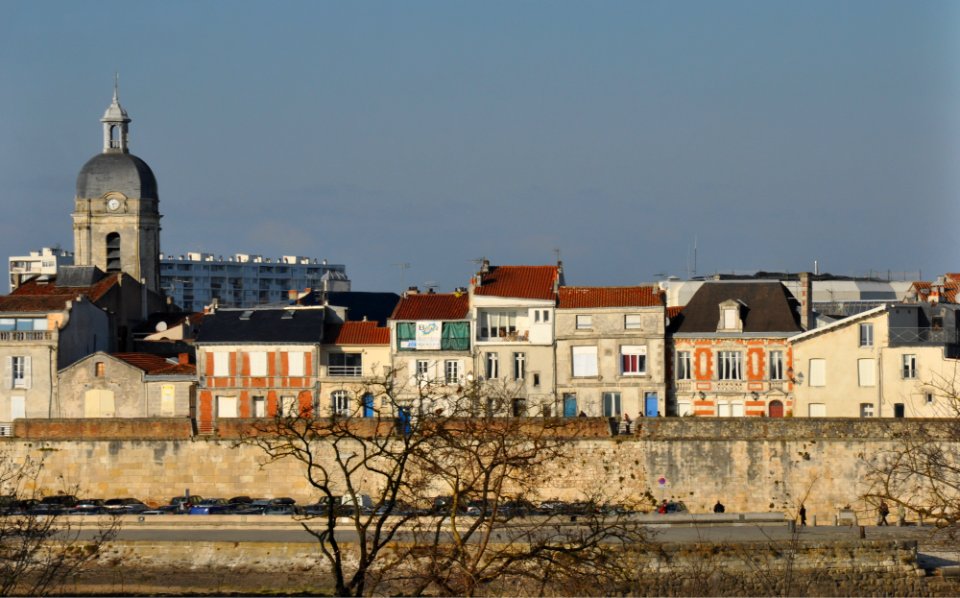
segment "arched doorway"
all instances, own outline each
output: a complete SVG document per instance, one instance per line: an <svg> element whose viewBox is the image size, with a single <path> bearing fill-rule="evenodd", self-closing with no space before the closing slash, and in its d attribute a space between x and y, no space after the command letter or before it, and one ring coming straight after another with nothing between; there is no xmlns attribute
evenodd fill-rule
<svg viewBox="0 0 960 598"><path fill-rule="evenodd" d="M784 413L783 404L780 400L774 400L769 403L769 417L774 417L779 418L783 417Z"/></svg>

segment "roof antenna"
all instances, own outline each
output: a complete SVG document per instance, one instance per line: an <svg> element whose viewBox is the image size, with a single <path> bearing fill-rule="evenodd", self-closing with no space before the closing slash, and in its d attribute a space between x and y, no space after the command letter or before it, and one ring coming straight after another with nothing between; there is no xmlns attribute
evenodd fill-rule
<svg viewBox="0 0 960 598"><path fill-rule="evenodd" d="M114 94L114 98L113 98L115 103L118 103L118 97L119 79L119 75L118 71L115 71L115 79Z"/></svg>

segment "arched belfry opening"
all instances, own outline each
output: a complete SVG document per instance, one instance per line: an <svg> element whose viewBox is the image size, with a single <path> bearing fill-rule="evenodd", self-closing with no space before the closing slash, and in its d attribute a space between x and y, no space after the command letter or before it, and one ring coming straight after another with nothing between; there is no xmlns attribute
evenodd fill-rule
<svg viewBox="0 0 960 598"><path fill-rule="evenodd" d="M119 233L113 232L106 236L106 270L108 273L121 272L121 238Z"/></svg>

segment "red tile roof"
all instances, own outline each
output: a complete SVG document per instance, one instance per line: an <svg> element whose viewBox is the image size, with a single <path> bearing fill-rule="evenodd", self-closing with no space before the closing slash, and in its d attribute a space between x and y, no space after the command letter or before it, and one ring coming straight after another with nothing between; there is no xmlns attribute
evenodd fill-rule
<svg viewBox="0 0 960 598"><path fill-rule="evenodd" d="M389 345L390 341L389 328L377 326L377 322L371 321L348 321L339 325L329 326L324 342L328 344L345 345Z"/></svg>
<svg viewBox="0 0 960 598"><path fill-rule="evenodd" d="M557 266L492 266L487 273L482 274L479 282L474 291L474 295L537 299L555 299L555 285L559 279L559 272Z"/></svg>
<svg viewBox="0 0 960 598"><path fill-rule="evenodd" d="M459 294L414 294L403 297L396 306L390 319L395 320L461 320L466 318L469 310L469 296L465 293Z"/></svg>
<svg viewBox="0 0 960 598"><path fill-rule="evenodd" d="M196 374L196 365L172 363L165 358L157 355L145 353L114 353L110 355L142 370L148 374L156 375L159 374L169 374L192 375Z"/></svg>
<svg viewBox="0 0 960 598"><path fill-rule="evenodd" d="M955 282L951 280L947 280L943 286L943 292L937 301L945 303L957 303L957 298L958 290L960 290L960 282ZM912 287L918 293L918 298L924 301L928 301L929 297L934 285L930 282L924 281L917 281L912 283Z"/></svg>
<svg viewBox="0 0 960 598"><path fill-rule="evenodd" d="M86 296L93 303L101 298L119 282L119 276L111 275L90 286L78 287L64 287L51 283L42 284L35 279L28 281L16 289L9 295L0 297L0 311L18 312L45 311L58 311L64 309L67 301L73 300L80 295Z"/></svg>
<svg viewBox="0 0 960 598"><path fill-rule="evenodd" d="M683 306L673 306L666 308L667 316L668 318L673 319L680 315L683 310Z"/></svg>
<svg viewBox="0 0 960 598"><path fill-rule="evenodd" d="M559 292L559 307L564 308L636 307L662 306L661 295L655 286L632 286L630 287L560 287Z"/></svg>

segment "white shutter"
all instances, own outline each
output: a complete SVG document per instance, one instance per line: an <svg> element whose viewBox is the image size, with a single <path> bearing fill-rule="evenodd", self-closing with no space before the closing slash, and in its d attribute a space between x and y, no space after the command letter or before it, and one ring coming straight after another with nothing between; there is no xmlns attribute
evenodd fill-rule
<svg viewBox="0 0 960 598"><path fill-rule="evenodd" d="M822 387L826 385L826 380L825 359L810 359L809 364L809 386L814 387Z"/></svg>
<svg viewBox="0 0 960 598"><path fill-rule="evenodd" d="M7 356L5 360L4 387L9 389L13 388L13 376L12 372L13 368L13 356Z"/></svg>
<svg viewBox="0 0 960 598"><path fill-rule="evenodd" d="M300 377L305 375L305 371L304 352L300 351L292 351L288 353L288 375L292 377Z"/></svg>
<svg viewBox="0 0 960 598"><path fill-rule="evenodd" d="M808 406L808 411L809 417L825 417L826 413L825 404L821 403L810 403Z"/></svg>
<svg viewBox="0 0 960 598"><path fill-rule="evenodd" d="M458 360L458 382L462 382L465 378L465 362L462 360Z"/></svg>
<svg viewBox="0 0 960 598"><path fill-rule="evenodd" d="M29 355L24 358L24 389L30 389L32 385L32 359Z"/></svg>
<svg viewBox="0 0 960 598"><path fill-rule="evenodd" d="M18 419L23 419L26 417L25 402L25 396L11 396L11 421Z"/></svg>
<svg viewBox="0 0 960 598"><path fill-rule="evenodd" d="M250 375L260 377L267 375L267 356L266 352L260 351L249 352L250 364Z"/></svg>
<svg viewBox="0 0 960 598"><path fill-rule="evenodd" d="M576 377L597 376L598 371L597 366L597 346L572 346L573 366L573 375Z"/></svg>
<svg viewBox="0 0 960 598"><path fill-rule="evenodd" d="M875 359L858 359L858 376L859 386L864 387L871 387L876 385L876 376Z"/></svg>

